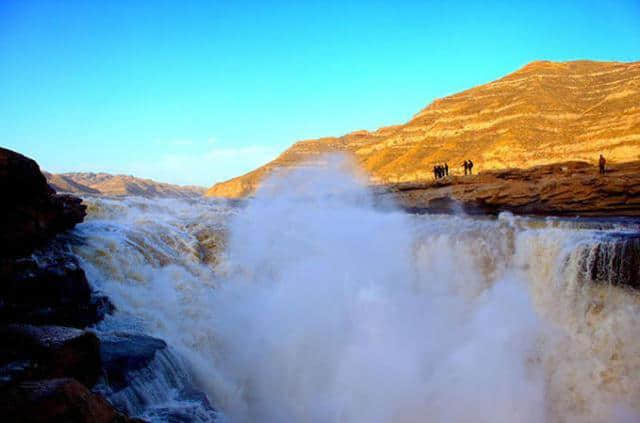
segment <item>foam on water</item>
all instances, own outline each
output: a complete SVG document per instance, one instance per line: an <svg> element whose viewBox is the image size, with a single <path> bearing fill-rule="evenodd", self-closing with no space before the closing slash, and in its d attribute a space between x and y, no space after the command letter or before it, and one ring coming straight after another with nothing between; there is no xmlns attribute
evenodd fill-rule
<svg viewBox="0 0 640 423"><path fill-rule="evenodd" d="M119 309L113 320L132 323L137 329L166 340L186 363L195 381L229 421L451 422L576 422L637 421L640 417L640 301L635 293L618 287L584 280L584 250L596 246L604 232L629 230L623 222L610 225L519 218L506 214L497 219L475 219L462 216L412 216L388 207L378 208L369 192L341 161L322 168L304 168L273 179L242 208L211 200L198 201L88 198L90 218L76 230L83 243L75 248L92 283L109 295Z"/></svg>

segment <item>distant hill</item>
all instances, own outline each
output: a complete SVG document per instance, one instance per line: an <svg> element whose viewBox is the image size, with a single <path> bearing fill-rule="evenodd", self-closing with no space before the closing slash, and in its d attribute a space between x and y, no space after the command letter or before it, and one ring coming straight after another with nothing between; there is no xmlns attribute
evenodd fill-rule
<svg viewBox="0 0 640 423"><path fill-rule="evenodd" d="M148 179L144 179L126 175L115 175L104 173L72 173L52 174L48 172L43 172L49 184L58 191L80 194L90 194L119 196L130 195L149 197L163 197L190 198L202 196L206 188L193 186L181 186L158 182Z"/></svg>
<svg viewBox="0 0 640 423"><path fill-rule="evenodd" d="M604 153L609 161L629 161L640 159L640 62L631 63L580 61L562 63L538 60L498 80L434 101L405 124L382 128L374 132L358 131L339 137L331 137L297 142L272 162L244 175L215 185L208 190L206 195L234 198L251 194L265 177L275 169L290 167L317 157L322 153L340 151L349 152L370 175L372 183L414 182L431 178L434 164L448 162L454 173L460 173L462 160L473 159L475 172L489 169L520 168L575 160L596 161L600 153Z"/></svg>

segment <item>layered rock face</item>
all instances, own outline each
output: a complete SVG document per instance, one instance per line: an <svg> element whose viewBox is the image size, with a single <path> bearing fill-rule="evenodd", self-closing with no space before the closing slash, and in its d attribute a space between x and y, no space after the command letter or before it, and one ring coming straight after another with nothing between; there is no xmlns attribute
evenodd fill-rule
<svg viewBox="0 0 640 423"><path fill-rule="evenodd" d="M89 391L103 374L102 351L99 339L94 333L80 329L100 321L112 307L107 299L94 293L76 259L70 255L62 242L54 241L55 237L83 221L86 208L78 198L68 195L58 195L49 187L36 162L15 152L0 148L0 192L4 200L0 204L0 414L6 422L127 422L132 421L113 407L102 397Z"/></svg>
<svg viewBox="0 0 640 423"><path fill-rule="evenodd" d="M640 62L628 63L580 61L561 63L542 61L532 63L501 79L434 101L405 124L383 128L374 132L360 131L343 136L298 142L272 162L245 175L215 185L206 192L209 196L237 198L251 194L265 177L276 169L291 167L306 161L314 161L323 153L341 151L349 153L370 175L372 182L384 184L423 181L431 178L434 164L448 162L456 175L462 173L461 162L471 158L475 164L474 170L521 168L567 161L584 161L595 163L600 153L605 154L611 163L640 159Z"/></svg>
<svg viewBox="0 0 640 423"><path fill-rule="evenodd" d="M190 198L201 197L206 189L196 186L181 186L158 182L148 179L139 178L127 175L115 175L104 173L75 173L53 174L44 172L49 184L58 191L80 194L109 195L118 196L131 195L149 197Z"/></svg>
<svg viewBox="0 0 640 423"><path fill-rule="evenodd" d="M28 253L58 233L74 227L78 223L82 222L86 214L86 206L82 205L80 199L67 195L57 195L54 190L49 187L36 162L10 150L0 148L0 194L2 198L3 205L0 209L0 255L18 255Z"/></svg>
<svg viewBox="0 0 640 423"><path fill-rule="evenodd" d="M56 249L50 242L54 236L74 227L78 223L82 222L86 214L86 207L79 198L68 195L59 195L49 187L36 162L15 152L0 148L0 191L4 200L0 208L0 273L2 280L0 287L0 322L17 323L51 324L81 327L97 322L103 315L102 300L92 297L88 281L76 260L63 249ZM42 253L37 261L31 254L37 249Z"/></svg>

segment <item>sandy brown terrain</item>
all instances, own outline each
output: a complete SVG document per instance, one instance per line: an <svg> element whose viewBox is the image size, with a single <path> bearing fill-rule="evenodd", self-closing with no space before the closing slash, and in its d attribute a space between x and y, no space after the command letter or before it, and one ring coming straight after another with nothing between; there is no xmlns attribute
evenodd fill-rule
<svg viewBox="0 0 640 423"><path fill-rule="evenodd" d="M208 196L238 198L251 194L265 177L275 169L296 166L302 162L316 160L322 153L340 151L350 153L369 174L372 183L392 184L422 181L431 177L434 164L447 162L456 173L461 173L460 163L467 158L474 161L476 171L529 167L570 161L582 161L595 164L601 152L612 162L626 162L640 159L640 62L629 63L580 61L561 63L538 60L498 80L434 101L405 124L387 127L372 132L358 131L339 137L331 137L297 142L273 161L247 174L215 185L206 192Z"/></svg>
<svg viewBox="0 0 640 423"><path fill-rule="evenodd" d="M150 197L162 197L185 198L198 197L204 194L205 188L192 186L181 186L158 182L148 179L139 178L127 175L115 175L104 173L72 173L54 174L43 172L49 184L57 191L84 194L112 195L116 196L131 195Z"/></svg>
<svg viewBox="0 0 640 423"><path fill-rule="evenodd" d="M570 162L538 166L527 169L511 169L487 171L479 175L446 177L442 179L418 182L392 184L377 188L378 195L394 198L401 207L415 212L456 212L494 214L503 211L509 211L520 214L574 216L640 216L640 161L609 165L605 175L600 175L597 166L584 162Z"/></svg>

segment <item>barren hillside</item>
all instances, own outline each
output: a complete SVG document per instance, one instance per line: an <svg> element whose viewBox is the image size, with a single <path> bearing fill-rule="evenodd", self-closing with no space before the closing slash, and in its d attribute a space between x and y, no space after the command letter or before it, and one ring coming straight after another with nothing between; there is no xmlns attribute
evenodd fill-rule
<svg viewBox="0 0 640 423"><path fill-rule="evenodd" d="M595 162L601 152L611 161L623 162L640 159L640 62L629 63L578 61L561 63L538 60L499 80L434 101L405 124L382 128L374 132L358 131L339 137L332 137L297 142L272 162L247 174L215 185L208 190L206 195L234 198L251 194L263 178L275 168L289 167L314 158L325 152L340 151L350 152L369 174L373 183L415 182L431 178L433 165L447 161L456 174L461 172L461 162L468 157L474 161L476 171L532 166L577 160Z"/></svg>
<svg viewBox="0 0 640 423"><path fill-rule="evenodd" d="M205 192L204 188L192 186L181 186L158 182L148 179L139 178L128 175L115 175L104 173L72 173L54 174L43 172L49 184L57 191L68 192L80 194L96 194L120 196L125 195L135 195L149 197L168 197L187 198L200 196Z"/></svg>

